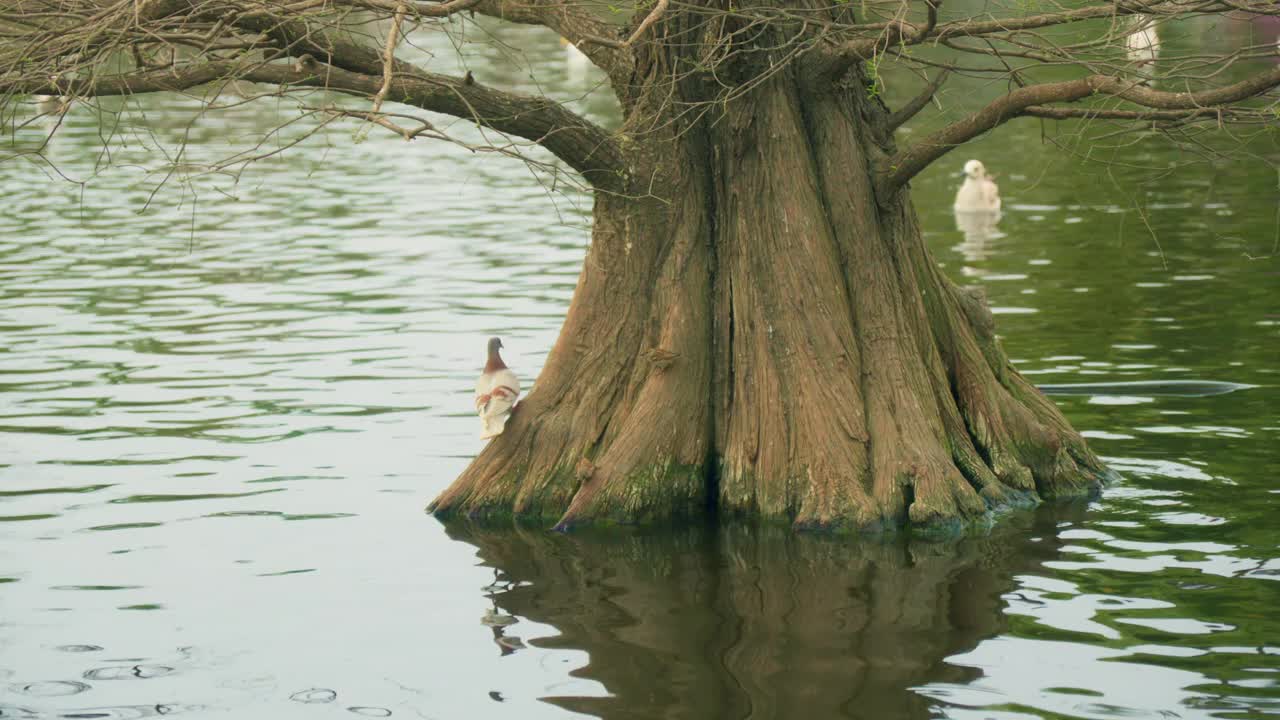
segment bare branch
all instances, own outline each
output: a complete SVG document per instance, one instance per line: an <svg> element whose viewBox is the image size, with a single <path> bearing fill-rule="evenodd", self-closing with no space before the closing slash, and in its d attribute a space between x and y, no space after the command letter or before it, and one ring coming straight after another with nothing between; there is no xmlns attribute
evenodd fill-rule
<svg viewBox="0 0 1280 720"><path fill-rule="evenodd" d="M1190 109L1229 104L1257 96L1280 84L1280 66L1265 72L1259 73L1236 83L1215 89L1196 92L1170 92L1160 91L1116 78L1103 76L1093 76L1089 80L1094 83L1097 92L1118 97L1141 106L1158 109Z"/></svg>
<svg viewBox="0 0 1280 720"><path fill-rule="evenodd" d="M485 87L471 80L417 70L413 73L398 73L389 81L386 99L473 121L481 126L538 143L582 174L587 181L604 190L619 190L625 182L627 167L617 144L605 130L545 97L522 95ZM292 87L317 88L374 98L385 83L382 75L352 72L305 57L292 64L273 63L251 67L229 62L213 62L158 71L140 71L64 81L55 86L51 81L0 80L0 93L101 96L184 90L225 78Z"/></svg>
<svg viewBox="0 0 1280 720"><path fill-rule="evenodd" d="M1071 10L1012 18L1001 18L982 21L969 19L946 23L937 27L928 37L941 39L983 35L1041 28L1078 22L1091 19L1140 14L1156 14L1195 11L1222 11L1217 2L1198 3L1199 7L1190 5L1184 0L1181 4L1167 0L1131 0L1127 2L1123 1L1089 6ZM1212 10L1205 6L1214 6Z"/></svg>
<svg viewBox="0 0 1280 720"><path fill-rule="evenodd" d="M913 117L930 102L939 88L944 84L950 73L950 69L944 68L919 94L890 115L887 121L887 132L891 133Z"/></svg>
<svg viewBox="0 0 1280 720"><path fill-rule="evenodd" d="M265 8L256 12L231 16L229 22L238 28L270 37L287 54L295 56L310 55L322 62L351 72L381 76L386 70L387 61L383 53L374 48L359 44L338 35L316 19L301 15L287 16L274 14ZM392 58L390 68L396 75L417 74L419 70L416 65Z"/></svg>
<svg viewBox="0 0 1280 720"><path fill-rule="evenodd" d="M654 7L645 17L629 37L625 40L618 40L613 38L597 36L584 37L583 42L597 45L601 45L621 50L627 49L634 46L647 30L660 19L669 6L670 0L658 0Z"/></svg>
<svg viewBox="0 0 1280 720"><path fill-rule="evenodd" d="M405 6L401 4L397 6L392 24L389 30L383 53L383 82L373 100L372 113L377 114L380 110L385 97L390 87L394 69L395 49L399 42L401 28L405 12Z"/></svg>
<svg viewBox="0 0 1280 720"><path fill-rule="evenodd" d="M1145 121L1183 121L1205 117L1223 118L1226 114L1234 114L1234 110L1219 108L1202 108L1191 110L1123 110L1100 108L1086 108L1043 106L1032 105L1021 111L1023 116L1057 120L1078 119L1103 119Z"/></svg>
<svg viewBox="0 0 1280 720"><path fill-rule="evenodd" d="M898 19L884 24L871 24L855 27L860 30L874 30L882 32L876 37L854 39L827 49L821 54L823 69L828 76L838 75L855 62L869 59L893 47L918 44L928 40L940 41L959 37L978 36L1027 30L1073 23L1091 19L1140 14L1163 14L1220 12L1231 8L1223 4L1224 0L1208 0L1191 4L1183 0L1121 0L1114 3L1094 5L1053 13L984 20L966 19L936 25L936 7L930 4L930 18L925 25L919 27Z"/></svg>
<svg viewBox="0 0 1280 720"><path fill-rule="evenodd" d="M624 47L629 47L635 44L639 39L665 12L669 5L669 0L658 0L651 12L646 16L627 40L623 44Z"/></svg>
<svg viewBox="0 0 1280 720"><path fill-rule="evenodd" d="M1169 92L1159 91L1107 76L1094 75L1076 80L1032 85L1013 90L975 113L935 132L880 163L879 189L882 198L888 198L919 172L957 146L987 132L1013 118L1030 114L1045 116L1047 104L1075 102L1096 94L1106 95L1148 108L1165 111L1195 111L1219 108L1257 96L1280 84L1280 66L1228 86L1197 92Z"/></svg>
<svg viewBox="0 0 1280 720"><path fill-rule="evenodd" d="M1033 85L1017 89L999 98L977 112L930 135L881 162L880 195L886 199L923 169L955 147L988 131L1019 115L1026 107L1054 102L1072 102L1094 94L1094 89L1087 78L1077 80Z"/></svg>
<svg viewBox="0 0 1280 720"><path fill-rule="evenodd" d="M876 37L859 39L845 43L818 55L821 66L820 73L829 77L841 74L854 62L870 59L893 47L918 44L928 37L936 29L938 9L943 0L925 0L926 12L926 22L919 26L900 18L881 26L872 26L882 32Z"/></svg>
<svg viewBox="0 0 1280 720"><path fill-rule="evenodd" d="M552 29L580 49L598 67L608 75L615 89L619 94L629 81L635 60L629 51L621 46L616 27L597 18L584 8L561 0L482 0L473 8L478 13L515 23L540 25Z"/></svg>
<svg viewBox="0 0 1280 720"><path fill-rule="evenodd" d="M417 0L406 2L391 0L337 0L338 4L344 4L384 12L394 13L400 11L410 12L417 17L439 18L446 17L474 8L482 0L451 0L447 2L440 3Z"/></svg>
<svg viewBox="0 0 1280 720"><path fill-rule="evenodd" d="M247 71L236 62L213 62L204 64L172 69L136 71L122 74L81 79L67 79L56 82L52 80L35 81L23 78L0 78L0 94L9 93L39 95L65 95L75 97L113 96L184 90L225 78L241 76Z"/></svg>
<svg viewBox="0 0 1280 720"><path fill-rule="evenodd" d="M398 101L472 120L481 127L541 143L603 187L617 187L627 171L619 146L608 132L549 100L502 92L477 84L472 78L438 75L397 57L415 19L449 17L465 10L513 22L542 25L575 43L609 73L631 128L640 127L640 92L654 104L646 109L660 123L693 121L750 94L797 62L812 63L797 73L829 84L830 74L868 56L943 70L916 96L871 129L875 133L900 127L934 99L948 69L956 73L1007 77L1013 87L1034 81L1036 67L1078 68L1079 80L1022 87L879 163L879 188L891 195L919 171L954 147L1016 117L1132 120L1136 127L1202 127L1209 118L1261 123L1266 117L1258 105L1233 106L1280 84L1269 72L1218 89L1192 92L1273 51L1270 44L1204 54L1169 41L1156 60L1156 29L1166 21L1203 14L1273 9L1275 0L1091 0L1087 6L1013 18L993 18L986 14L939 23L939 0L867 0L861 6L877 23L854 23L854 9L817 2L789 3L778 0L749 4L653 0L640 4L628 33L593 14L587 0L213 0L32 0L0 29L1 86L54 95L99 94L120 83L130 93L246 78L326 88L372 99L372 105L334 110L412 136L383 112L383 101ZM927 42L982 56L981 64L910 51L912 46ZM1111 25L1062 36L1037 29L1100 18ZM286 78L279 63L288 58L307 58ZM1110 100L1063 107L1091 96ZM422 31L446 29L441 23L421 23ZM131 59L136 71L112 75ZM636 56L653 59L637 72ZM1134 41L1145 54L1133 61Z"/></svg>

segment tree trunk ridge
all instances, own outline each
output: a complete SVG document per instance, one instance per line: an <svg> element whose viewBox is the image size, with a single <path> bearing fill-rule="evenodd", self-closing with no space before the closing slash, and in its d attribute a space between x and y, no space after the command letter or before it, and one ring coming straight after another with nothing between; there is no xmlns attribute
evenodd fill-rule
<svg viewBox="0 0 1280 720"><path fill-rule="evenodd" d="M813 91L795 66L774 74L731 102L707 105L697 78L671 73L700 43L685 44L659 43L637 62L637 83L651 91L635 97L626 129L636 186L630 195L597 194L592 242L562 331L534 388L499 435L430 507L436 514L481 517L532 516L566 527L587 522L641 523L722 515L822 529L869 532L907 525L935 532L987 520L993 509L1096 490L1107 471L1052 404L1008 364L983 297L951 284L929 256L906 190L884 199L875 197L875 161L892 150L875 127L886 110L865 91L855 71L851 88ZM680 13L657 26L679 30Z"/></svg>

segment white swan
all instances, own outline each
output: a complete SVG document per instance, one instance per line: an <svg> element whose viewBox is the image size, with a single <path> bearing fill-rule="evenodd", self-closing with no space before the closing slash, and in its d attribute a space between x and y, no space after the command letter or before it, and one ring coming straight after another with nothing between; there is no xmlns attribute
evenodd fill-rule
<svg viewBox="0 0 1280 720"><path fill-rule="evenodd" d="M1161 45L1158 35L1156 26L1146 15L1137 15L1132 31L1124 39L1126 54L1130 62L1139 67L1149 64L1154 63L1157 58Z"/></svg>
<svg viewBox="0 0 1280 720"><path fill-rule="evenodd" d="M33 95L32 98L35 102L37 113L41 115L52 115L65 113L69 109L70 103L70 99L64 96L44 95Z"/></svg>
<svg viewBox="0 0 1280 720"><path fill-rule="evenodd" d="M564 49L567 74L572 82L578 83L586 79L591 62L587 55L566 38L560 37L560 43Z"/></svg>
<svg viewBox="0 0 1280 720"><path fill-rule="evenodd" d="M985 212L998 211L1002 208L997 184L988 176L984 166L979 160L969 160L964 167L965 180L955 196L954 209L959 212L971 212L980 211Z"/></svg>

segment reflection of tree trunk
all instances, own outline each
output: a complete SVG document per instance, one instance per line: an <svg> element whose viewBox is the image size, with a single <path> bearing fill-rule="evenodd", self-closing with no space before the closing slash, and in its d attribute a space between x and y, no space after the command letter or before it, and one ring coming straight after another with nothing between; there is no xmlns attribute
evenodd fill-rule
<svg viewBox="0 0 1280 720"><path fill-rule="evenodd" d="M484 530L452 526L453 535L477 546L483 560L520 586L493 596L501 611L557 627L561 635L529 644L588 651L591 664L575 673L602 682L614 698L548 698L557 705L609 718L927 717L930 700L909 690L930 681L964 682L974 671L944 663L947 656L968 650L1004 629L1001 595L1013 588L1013 575L1034 567L1056 548L1053 542L1030 543L1026 526L952 545L847 543L822 536L794 536L781 529L730 528L604 536L588 532L568 536L536 532ZM1052 517L1042 511L1040 532L1052 534Z"/></svg>

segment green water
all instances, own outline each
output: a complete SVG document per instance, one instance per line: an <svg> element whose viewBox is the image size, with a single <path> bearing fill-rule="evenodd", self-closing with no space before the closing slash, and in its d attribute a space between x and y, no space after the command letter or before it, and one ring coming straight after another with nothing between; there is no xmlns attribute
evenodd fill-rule
<svg viewBox="0 0 1280 720"><path fill-rule="evenodd" d="M80 105L66 116L42 162L21 153L42 138L39 126L5 135L0 189L0 718L212 717L641 718L1249 718L1280 712L1280 442L1277 174L1261 160L1182 165L1183 151L1143 140L1109 166L1080 163L1078 146L1042 142L1042 133L1070 130L1021 121L948 157L914 182L914 198L935 257L956 280L986 288L1008 351L1040 383L1209 379L1257 386L1210 398L1115 393L1057 398L1068 416L1124 479L1092 502L1012 515L989 536L950 545L868 543L740 529L559 534L444 527L421 511L481 447L469 396L487 336L503 335L510 364L531 379L555 338L588 242L587 198L542 184L520 163L438 143L406 143L380 132L354 144L355 126L338 126L235 177L194 178L198 164L246 147L291 111L280 103L216 113L195 124L189 99L156 96L115 139L107 163L100 138L113 116ZM500 69L504 51L476 49L469 66L482 81L550 91L607 121L608 100L566 69L554 37L508 28L501 37L538 68L536 78ZM949 209L960 165L978 156L999 176L1006 209L995 233L961 233ZM189 140L167 185L158 157ZM957 81L956 94L995 92L989 85ZM910 80L890 77L888 93L910 94Z"/></svg>

